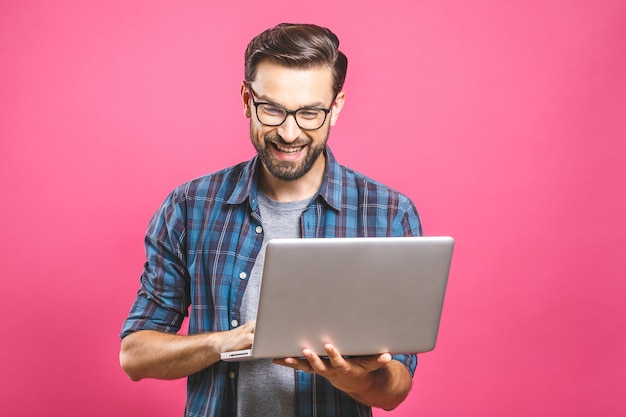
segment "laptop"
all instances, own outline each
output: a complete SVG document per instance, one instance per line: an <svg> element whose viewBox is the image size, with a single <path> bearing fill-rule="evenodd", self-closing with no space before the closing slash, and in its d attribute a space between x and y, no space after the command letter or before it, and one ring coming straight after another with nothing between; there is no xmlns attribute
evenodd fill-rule
<svg viewBox="0 0 626 417"><path fill-rule="evenodd" d="M452 236L428 237L319 238L315 239L274 239L267 243L256 324L252 349L221 353L222 361L236 361L267 358L302 357L302 350L307 347L321 356L327 356L323 344L332 343L341 354L350 356L380 354L423 353L435 348L454 244Z"/></svg>

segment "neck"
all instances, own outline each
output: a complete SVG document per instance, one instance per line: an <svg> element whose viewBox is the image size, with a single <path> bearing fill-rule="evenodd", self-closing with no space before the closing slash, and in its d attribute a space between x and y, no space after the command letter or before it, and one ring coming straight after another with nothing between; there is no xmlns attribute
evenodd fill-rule
<svg viewBox="0 0 626 417"><path fill-rule="evenodd" d="M311 169L302 177L296 180L290 181L281 180L275 177L262 164L259 173L259 187L268 197L275 201L284 202L300 201L310 198L317 193L322 183L325 167L325 158L322 153Z"/></svg>

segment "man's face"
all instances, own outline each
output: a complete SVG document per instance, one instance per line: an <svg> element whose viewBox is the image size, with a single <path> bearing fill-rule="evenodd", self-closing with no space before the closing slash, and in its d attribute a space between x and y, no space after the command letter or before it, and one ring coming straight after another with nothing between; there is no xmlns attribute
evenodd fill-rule
<svg viewBox="0 0 626 417"><path fill-rule="evenodd" d="M301 178L312 171L322 174L324 167L324 158L322 153L326 144L330 128L336 121L343 104L344 96L342 91L333 102L334 94L332 88L333 81L331 68L321 67L309 69L294 69L263 61L258 67L256 77L249 85L252 91L252 97L248 87L242 86L242 95L245 115L250 118L250 130L251 140L267 173L282 181L293 181ZM280 126L265 126L258 120L252 98L258 102L264 102L279 105L289 110L295 110L306 107L331 109L322 126L316 130L305 130L299 127L293 115L289 115Z"/></svg>

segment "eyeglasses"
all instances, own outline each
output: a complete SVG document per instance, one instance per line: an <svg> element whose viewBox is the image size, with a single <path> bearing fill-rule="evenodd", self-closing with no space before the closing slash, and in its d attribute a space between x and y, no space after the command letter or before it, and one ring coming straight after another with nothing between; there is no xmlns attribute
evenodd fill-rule
<svg viewBox="0 0 626 417"><path fill-rule="evenodd" d="M298 126L303 130L316 130L322 127L330 110L330 109L314 107L305 107L292 111L287 109L281 105L267 102L257 102L254 97L256 94L248 84L247 87L256 110L257 118L261 124L274 127L282 125L289 115L293 115Z"/></svg>

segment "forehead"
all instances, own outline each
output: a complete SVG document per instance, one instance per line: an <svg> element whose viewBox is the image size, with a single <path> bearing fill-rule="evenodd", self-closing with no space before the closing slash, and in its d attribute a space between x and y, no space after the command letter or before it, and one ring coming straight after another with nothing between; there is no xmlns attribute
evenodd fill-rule
<svg viewBox="0 0 626 417"><path fill-rule="evenodd" d="M299 68L290 68L269 62L263 62L258 65L255 79L251 84L254 91L261 98L292 108L314 105L321 105L328 106L333 98L333 81L332 70L326 66L303 69Z"/></svg>

